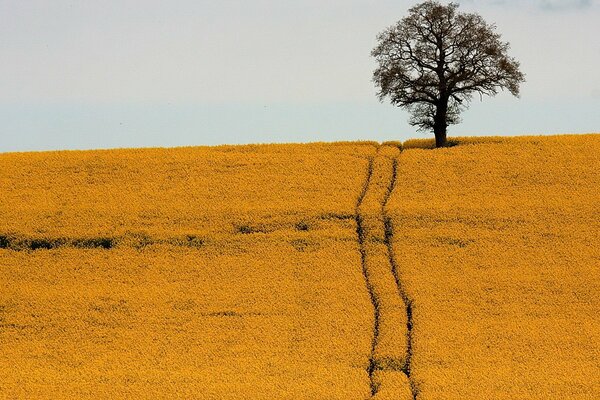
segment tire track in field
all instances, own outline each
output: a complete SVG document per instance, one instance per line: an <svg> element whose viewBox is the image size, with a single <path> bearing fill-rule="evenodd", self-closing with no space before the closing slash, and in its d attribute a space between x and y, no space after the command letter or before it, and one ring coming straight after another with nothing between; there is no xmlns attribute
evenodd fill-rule
<svg viewBox="0 0 600 400"><path fill-rule="evenodd" d="M374 309L375 318L371 354L368 370L371 386L371 398L381 400L389 399L412 400L416 399L416 391L410 380L411 338L412 320L411 307L399 281L393 256L391 241L393 235L391 220L385 213L385 208L396 183L397 161L400 151L396 146L383 145L378 147L376 156L369 162L367 178L357 204L356 216L357 232L363 272L366 284Z"/></svg>
<svg viewBox="0 0 600 400"><path fill-rule="evenodd" d="M379 325L379 307L378 302L375 296L366 265L365 234L363 224L363 219L360 210L371 180L373 169L374 157L370 157L368 163L367 176L357 202L355 215L357 236L361 259L362 271L369 296L374 309L374 319L373 334L371 344L371 348L367 370L370 382L371 395L374 396L377 390L374 382L373 375L375 367L374 358L375 350L377 345Z"/></svg>
<svg viewBox="0 0 600 400"><path fill-rule="evenodd" d="M398 157L392 160L392 179L389 186L382 205L382 215L384 220L385 242L388 252L389 263L400 295L406 307L406 323L407 327L406 342L406 353L405 362L402 371L406 376L408 380L412 397L413 400L417 400L418 393L418 389L411 375L411 364L413 353L413 324L412 301L408 295L399 277L398 268L395 258L393 246L393 235L394 231L392 218L388 215L386 206L391 195L396 186L398 170Z"/></svg>

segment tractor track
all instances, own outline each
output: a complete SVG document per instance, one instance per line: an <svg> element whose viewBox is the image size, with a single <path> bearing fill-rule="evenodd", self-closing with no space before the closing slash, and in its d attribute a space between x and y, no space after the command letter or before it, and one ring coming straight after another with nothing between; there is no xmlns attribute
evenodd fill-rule
<svg viewBox="0 0 600 400"><path fill-rule="evenodd" d="M366 178L356 205L356 227L358 244L365 283L374 311L374 322L370 356L367 371L370 380L371 398L384 398L400 396L404 399L417 400L418 390L411 376L411 366L413 346L413 304L401 280L394 254L393 242L394 230L393 221L387 210L387 204L396 186L398 170L398 158L401 153L392 146L382 145L377 148L377 153L369 160ZM402 389L397 393L398 380L402 381Z"/></svg>
<svg viewBox="0 0 600 400"><path fill-rule="evenodd" d="M402 369L408 379L412 396L414 400L416 400L418 395L418 389L411 375L411 364L413 353L413 305L412 300L408 295L404 286L399 276L398 268L395 257L393 245L393 237L394 231L392 218L387 211L387 204L392 193L396 186L398 170L398 159L393 159L392 172L392 178L382 205L382 212L384 223L384 227L385 237L384 241L387 248L389 261L394 278L400 295L406 307L407 324L406 353L405 363Z"/></svg>
<svg viewBox="0 0 600 400"><path fill-rule="evenodd" d="M375 296L367 268L366 261L365 234L363 223L363 218L360 212L360 208L365 197L371 180L373 169L374 157L370 157L368 164L367 175L357 202L355 215L358 244L361 260L362 271L369 296L374 309L374 319L373 334L371 344L371 348L367 370L370 382L371 396L376 395L377 388L373 378L373 373L375 369L375 365L374 356L377 345L379 325L379 305Z"/></svg>

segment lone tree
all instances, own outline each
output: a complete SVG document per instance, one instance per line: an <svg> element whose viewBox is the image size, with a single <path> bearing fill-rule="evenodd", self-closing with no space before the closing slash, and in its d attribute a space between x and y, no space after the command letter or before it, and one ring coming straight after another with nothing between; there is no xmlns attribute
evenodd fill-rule
<svg viewBox="0 0 600 400"><path fill-rule="evenodd" d="M501 41L499 34L495 32L495 25L486 23L478 14L457 12L459 5L455 3L444 5L436 1L428 0L411 8L407 16L377 36L378 45L371 51L379 66L374 72L373 80L379 90L378 95L382 102L387 96L393 105L408 109L412 115L409 123L422 131L433 130L437 147L446 146L448 125L460 123L459 115L468 105L474 94L493 96L501 90L507 89L518 98L520 82L524 82L524 74L519 71L519 62L507 55L509 44Z"/></svg>

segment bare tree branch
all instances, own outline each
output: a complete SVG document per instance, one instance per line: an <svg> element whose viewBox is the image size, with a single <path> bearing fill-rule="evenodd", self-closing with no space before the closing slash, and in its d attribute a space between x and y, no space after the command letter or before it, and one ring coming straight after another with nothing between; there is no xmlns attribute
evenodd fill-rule
<svg viewBox="0 0 600 400"><path fill-rule="evenodd" d="M388 99L392 104L408 109L412 115L410 123L422 130L433 130L438 145L445 143L447 126L458 123L460 114L468 105L474 94L493 96L505 89L515 96L519 96L519 88L525 77L519 69L519 63L507 55L509 44L501 41L495 25L486 23L478 14L458 12L458 4L452 3L445 5L433 0L428 0L411 8L407 16L378 35L378 43L371 53L378 63L378 68L374 71L373 80L379 90L377 94L381 101Z"/></svg>

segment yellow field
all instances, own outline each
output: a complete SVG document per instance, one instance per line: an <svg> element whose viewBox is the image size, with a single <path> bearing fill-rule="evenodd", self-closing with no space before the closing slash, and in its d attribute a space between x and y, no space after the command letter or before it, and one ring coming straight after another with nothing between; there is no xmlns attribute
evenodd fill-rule
<svg viewBox="0 0 600 400"><path fill-rule="evenodd" d="M320 227L324 221L354 216L356 199L365 178L368 158L376 152L374 143L318 144L304 145L258 145L178 148L172 149L140 149L0 154L0 184L2 188L0 199L0 232L53 237L118 237L139 233L160 237L187 234L213 234L293 229L297 223Z"/></svg>
<svg viewBox="0 0 600 400"><path fill-rule="evenodd" d="M0 297L2 323L0 365L0 387L3 398L173 398L234 399L249 394L258 399L279 398L283 387L288 398L364 398L370 389L366 369L371 330L371 305L365 292L355 290L365 285L358 266L359 262L354 242L331 239L317 240L301 253L284 240L259 240L250 243L244 240L207 247L202 250L156 246L137 252L119 248L110 251L63 249L44 251L4 253L0 256L1 278L4 284Z"/></svg>
<svg viewBox="0 0 600 400"><path fill-rule="evenodd" d="M412 302L412 336L411 379L416 386L419 399L599 399L600 392L600 135L464 140L458 146L440 150L407 149L398 159L398 181L387 207L394 226L394 252L400 277Z"/></svg>
<svg viewBox="0 0 600 400"><path fill-rule="evenodd" d="M458 139L455 147L431 150L429 141L410 141L403 144L350 143L291 145L267 145L0 154L0 399L69 399L73 398L322 399L430 400L445 399L599 399L600 391L600 135Z"/></svg>
<svg viewBox="0 0 600 400"><path fill-rule="evenodd" d="M373 312L362 272L354 219L356 203L366 174L368 159L377 151L373 144L316 144L201 148L65 152L0 155L0 240L0 325L0 398L140 398L265 399L366 398L370 392L368 368L372 338Z"/></svg>

